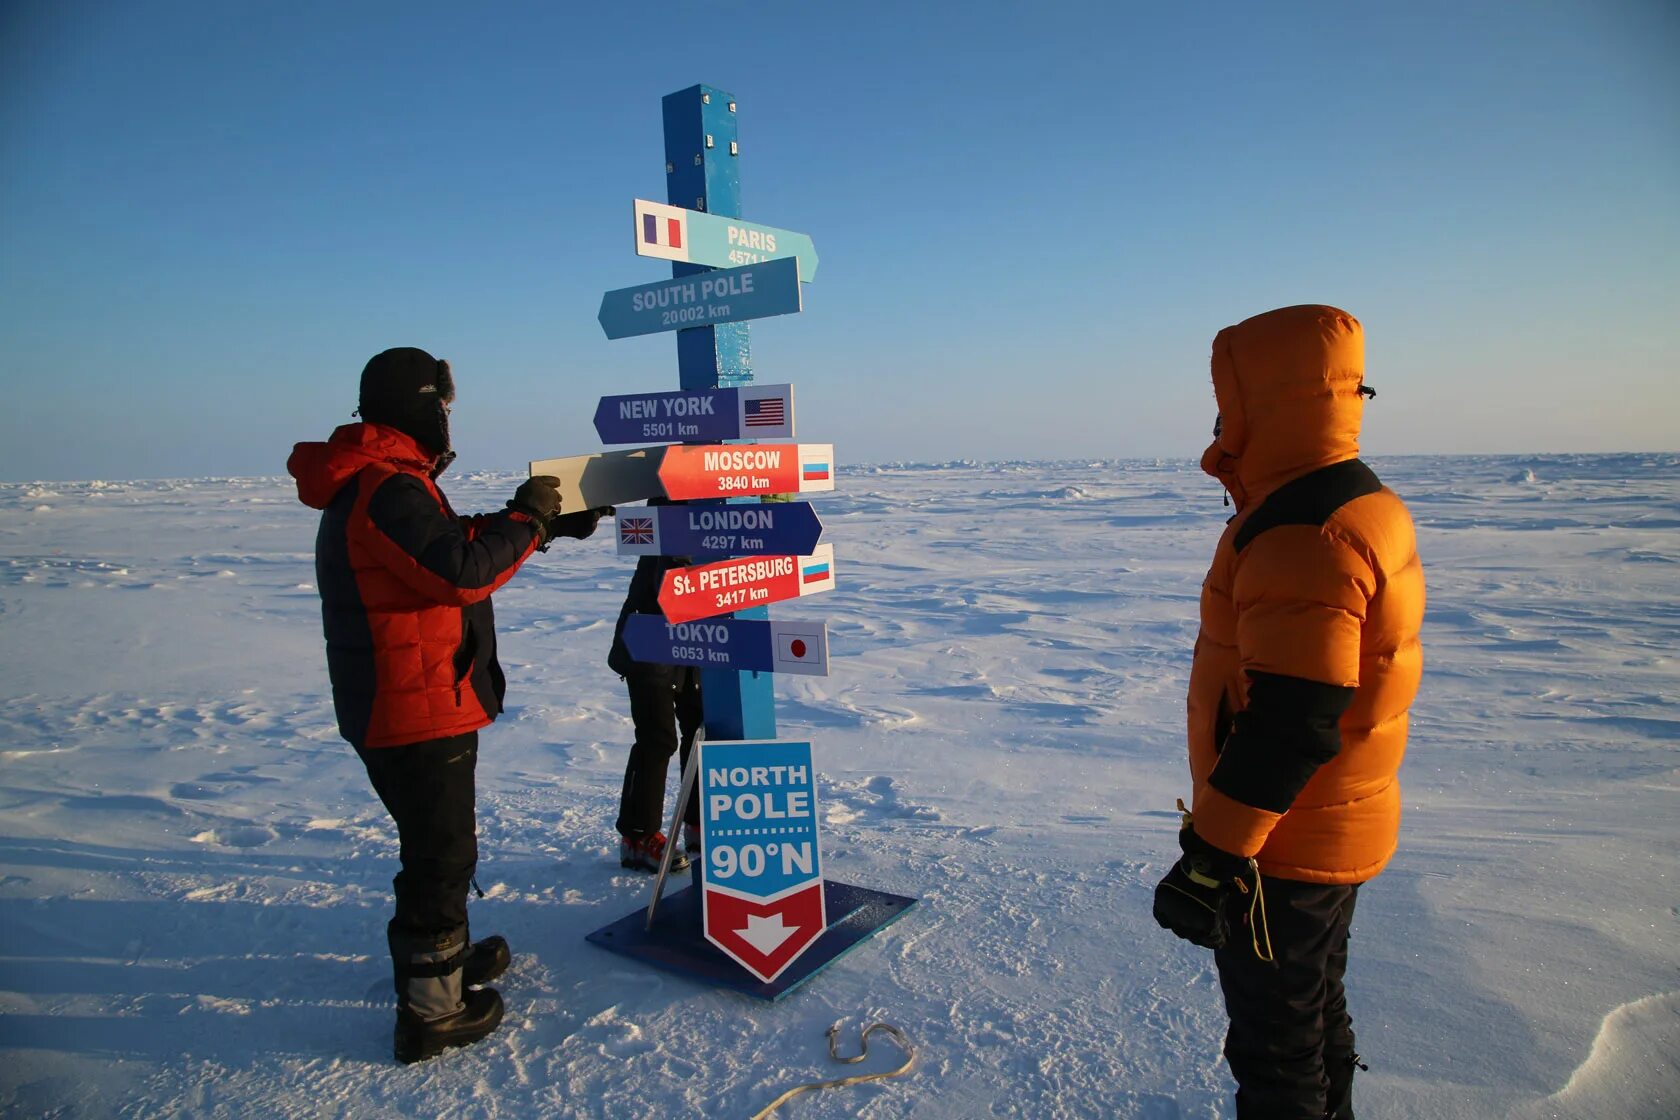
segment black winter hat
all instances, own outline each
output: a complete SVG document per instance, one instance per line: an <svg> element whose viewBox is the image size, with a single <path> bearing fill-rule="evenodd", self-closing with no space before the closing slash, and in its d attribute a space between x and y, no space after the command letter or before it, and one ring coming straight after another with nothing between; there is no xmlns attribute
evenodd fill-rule
<svg viewBox="0 0 1680 1120"><path fill-rule="evenodd" d="M441 455L451 451L448 427L448 406L455 398L455 387L448 362L436 359L426 351L411 347L387 349L369 360L361 374L358 411L365 421L390 426L413 437L432 453Z"/></svg>

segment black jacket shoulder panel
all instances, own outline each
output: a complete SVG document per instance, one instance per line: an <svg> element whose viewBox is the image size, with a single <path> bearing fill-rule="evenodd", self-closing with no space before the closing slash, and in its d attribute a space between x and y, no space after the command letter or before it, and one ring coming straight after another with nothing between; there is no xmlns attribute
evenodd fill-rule
<svg viewBox="0 0 1680 1120"><path fill-rule="evenodd" d="M1351 459L1322 468L1287 483L1266 497L1238 530L1232 542L1235 551L1240 552L1260 534L1282 525L1303 525L1322 526L1338 509L1357 498L1380 492L1384 486L1374 472L1359 459Z"/></svg>
<svg viewBox="0 0 1680 1120"><path fill-rule="evenodd" d="M424 569L455 587L470 590L492 585L506 570L524 558L531 538L531 526L494 514L482 520L486 528L475 541L469 541L460 519L452 513L445 498L416 476L399 472L385 478L369 498L367 512L370 523Z"/></svg>

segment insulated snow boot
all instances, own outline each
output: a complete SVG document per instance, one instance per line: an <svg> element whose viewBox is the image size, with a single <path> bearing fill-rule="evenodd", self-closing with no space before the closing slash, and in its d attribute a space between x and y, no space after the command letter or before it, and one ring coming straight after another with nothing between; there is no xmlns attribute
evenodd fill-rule
<svg viewBox="0 0 1680 1120"><path fill-rule="evenodd" d="M465 987L478 987L495 979L504 973L511 963L511 952L507 942L501 935L494 935L471 944L462 967L462 982Z"/></svg>
<svg viewBox="0 0 1680 1120"><path fill-rule="evenodd" d="M463 966L468 956L465 927L439 935L414 935L388 930L398 1002L393 1054L399 1062L407 1064L430 1058L451 1047L468 1045L487 1036L501 1023L504 1004L497 990L486 988L463 990Z"/></svg>
<svg viewBox="0 0 1680 1120"><path fill-rule="evenodd" d="M621 836L620 857L621 867L657 873L668 842L662 831L639 837ZM690 865L687 856L680 850L672 853L669 870L674 872L686 869Z"/></svg>
<svg viewBox="0 0 1680 1120"><path fill-rule="evenodd" d="M461 1012L435 1020L421 1020L407 1009L399 1008L394 1037L394 1056L401 1063L410 1064L434 1057L451 1047L465 1046L480 1040L494 1031L504 1016L504 1003L499 993L493 987L467 990Z"/></svg>

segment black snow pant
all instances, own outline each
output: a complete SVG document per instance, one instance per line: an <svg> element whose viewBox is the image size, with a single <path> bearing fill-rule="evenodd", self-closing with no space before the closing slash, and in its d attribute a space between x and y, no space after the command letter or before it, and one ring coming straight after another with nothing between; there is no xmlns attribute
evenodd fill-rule
<svg viewBox="0 0 1680 1120"><path fill-rule="evenodd" d="M401 871L393 880L397 910L389 928L392 935L426 939L465 929L467 891L475 871L477 854L474 800L478 732L395 747L357 749L374 788L399 828Z"/></svg>
<svg viewBox="0 0 1680 1120"><path fill-rule="evenodd" d="M623 837L643 837L662 829L669 760L680 749L680 764L686 767L696 733L703 723L703 707L698 670L686 667L638 666L626 677L635 737L627 765L616 828ZM699 824L699 798L693 793L684 812L685 823Z"/></svg>
<svg viewBox="0 0 1680 1120"><path fill-rule="evenodd" d="M1352 1120L1351 1088L1355 1057L1354 1036L1342 985L1348 958L1348 943L1358 886L1331 886L1264 877L1262 881L1274 963L1261 962L1255 953L1246 922L1233 921L1233 939L1214 955L1230 1021L1224 1052L1239 1088L1236 1096L1238 1120Z"/></svg>

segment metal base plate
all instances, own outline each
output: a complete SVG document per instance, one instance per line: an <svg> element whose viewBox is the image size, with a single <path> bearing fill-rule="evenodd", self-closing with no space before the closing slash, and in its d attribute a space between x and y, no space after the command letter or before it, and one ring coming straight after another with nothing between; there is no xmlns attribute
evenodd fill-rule
<svg viewBox="0 0 1680 1120"><path fill-rule="evenodd" d="M769 1002L780 999L916 906L918 899L824 879L824 893L829 925L813 944L770 984L763 983L703 938L699 889L689 886L665 896L659 904L652 930L646 928L645 906L587 935L586 940L603 948L716 987L725 987Z"/></svg>

